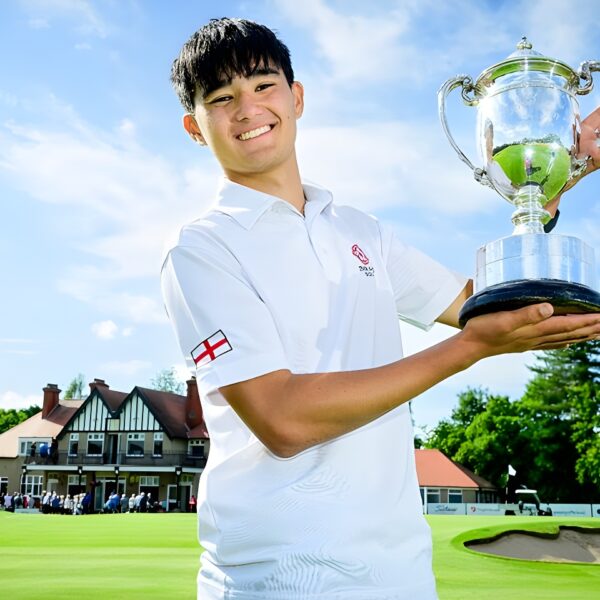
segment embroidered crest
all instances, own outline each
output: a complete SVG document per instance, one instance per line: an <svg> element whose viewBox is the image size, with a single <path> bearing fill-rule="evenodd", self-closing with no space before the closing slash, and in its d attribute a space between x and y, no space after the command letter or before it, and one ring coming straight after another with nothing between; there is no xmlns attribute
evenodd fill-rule
<svg viewBox="0 0 600 600"><path fill-rule="evenodd" d="M352 254L358 258L364 265L368 265L369 264L369 260L365 253L362 250L356 243L352 247Z"/></svg>
<svg viewBox="0 0 600 600"><path fill-rule="evenodd" d="M193 360L197 367L202 366L214 360L219 356L232 350L232 347L224 333L220 329L218 331L205 340L201 342L193 349L191 353Z"/></svg>

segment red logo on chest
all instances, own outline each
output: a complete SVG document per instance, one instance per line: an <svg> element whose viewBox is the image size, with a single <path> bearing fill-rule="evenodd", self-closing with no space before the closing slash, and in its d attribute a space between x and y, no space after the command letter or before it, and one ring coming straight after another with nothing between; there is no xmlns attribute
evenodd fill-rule
<svg viewBox="0 0 600 600"><path fill-rule="evenodd" d="M369 264L369 260L365 253L362 250L356 243L352 247L352 254L358 258L364 265L368 265Z"/></svg>

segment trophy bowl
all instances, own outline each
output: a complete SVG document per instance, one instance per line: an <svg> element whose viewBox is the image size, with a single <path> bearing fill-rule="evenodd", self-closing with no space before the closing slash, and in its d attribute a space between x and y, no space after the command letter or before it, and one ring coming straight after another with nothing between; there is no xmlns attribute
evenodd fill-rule
<svg viewBox="0 0 600 600"><path fill-rule="evenodd" d="M586 168L586 158L579 157L580 116L577 96L589 93L593 87L592 71L600 71L600 61L585 61L577 72L564 63L535 52L527 39L523 38L509 57L483 71L474 83L470 76L460 75L445 81L438 94L440 121L450 143L460 157L472 170L477 181L492 188L515 207L512 217L514 229L511 235L487 244L478 250L474 294L461 309L459 320L461 327L473 316L501 310L511 310L537 302L552 302L556 314L600 312L600 293L596 292L594 253L592 248L576 237L545 233L544 226L552 219L545 207L576 177ZM477 144L483 168L476 168L457 145L449 129L445 113L446 98L457 87L461 87L464 104L477 107Z"/></svg>

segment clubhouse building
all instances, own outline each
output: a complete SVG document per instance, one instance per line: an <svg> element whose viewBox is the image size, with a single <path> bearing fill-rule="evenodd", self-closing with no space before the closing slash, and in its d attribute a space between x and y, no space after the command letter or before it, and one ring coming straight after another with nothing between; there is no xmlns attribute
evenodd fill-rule
<svg viewBox="0 0 600 600"><path fill-rule="evenodd" d="M90 394L83 400L60 400L60 391L55 384L48 384L43 391L42 411L0 435L0 492L12 494L15 490L39 499L43 490L72 495L88 491L93 493L93 510L101 510L109 494L115 490L128 496L142 492L150 494L153 501L160 501L166 510L187 510L191 494L195 495L200 475L205 465L209 450L209 441L195 379L187 381L186 396L136 386L129 393L112 390L102 379L95 379L90 385Z"/></svg>

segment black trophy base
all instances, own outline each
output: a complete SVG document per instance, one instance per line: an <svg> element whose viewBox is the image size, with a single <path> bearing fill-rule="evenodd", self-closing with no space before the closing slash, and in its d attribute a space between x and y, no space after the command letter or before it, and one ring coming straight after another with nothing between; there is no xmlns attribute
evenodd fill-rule
<svg viewBox="0 0 600 600"><path fill-rule="evenodd" d="M459 314L459 323L462 328L469 319L484 314L501 311L514 310L534 303L549 302L555 307L555 314L563 314L600 312L600 293L586 286L576 283L549 279L547 280L517 280L493 285L471 296L464 304Z"/></svg>

